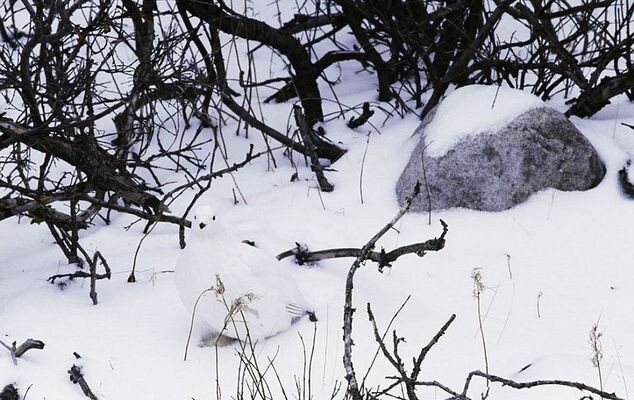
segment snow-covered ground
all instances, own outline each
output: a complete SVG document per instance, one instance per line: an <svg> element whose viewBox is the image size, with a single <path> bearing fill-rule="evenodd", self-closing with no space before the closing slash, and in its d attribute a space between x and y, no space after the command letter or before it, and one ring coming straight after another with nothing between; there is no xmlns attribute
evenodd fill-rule
<svg viewBox="0 0 634 400"><path fill-rule="evenodd" d="M371 262L360 269L355 280L354 359L358 377L364 377L377 348L365 309L370 301L381 332L409 295L410 299L392 326L405 341L399 350L407 365L454 312L458 318L425 359L421 380L437 380L460 392L468 371L485 368L472 273L478 267L486 287L481 297L484 332L490 373L520 381L540 379L566 379L599 386L598 372L591 362L589 331L598 322L603 354L601 369L603 387L628 399L628 388L634 388L634 245L634 201L622 195L616 173L634 153L634 132L620 123L634 124L634 105L622 97L589 120L571 119L597 149L608 169L601 185L587 192L542 191L512 210L492 214L459 209L433 213L431 226L423 214L408 214L378 243L387 250L439 236L441 218L450 226L445 249L420 258L412 254L401 258L381 274ZM0 222L0 340L7 343L33 338L46 342L45 350L31 350L14 366L8 352L0 347L0 386L14 382L29 399L65 400L85 398L78 387L69 381L67 371L74 364L82 365L85 378L100 399L215 399L217 374L224 399L235 397L239 361L237 344L216 350L191 344L186 362L183 358L191 319L175 291L173 270L180 253L177 226L159 224L142 243L137 262L137 283L127 283L143 227L129 216L115 215L111 226L97 221L81 238L88 251L101 250L113 271L112 280L97 282L99 305L92 306L87 280L66 281L64 286L47 283L47 276L74 271L54 243L46 227L13 218ZM330 138L349 150L325 175L336 186L333 193L319 193L312 171L296 158L300 180L290 182L295 169L279 150L275 152L278 168L272 169L263 156L233 175L247 202L234 205L234 182L229 175L215 181L199 203L212 205L239 237L251 240L273 256L302 242L314 250L336 247L361 247L398 212L394 186L416 143L411 135L419 123L415 116L388 119L378 111L368 124L352 132L341 118L324 124ZM351 259L338 259L293 269L293 275L307 299L315 305L319 320L315 325L306 318L282 334L256 345L257 361L266 368L271 358L289 398L298 397L296 383L308 385L305 362L315 337L310 386L315 399L329 398L336 381L343 381L342 332L344 286ZM357 105L376 97L374 78L345 68L337 91L343 104ZM492 384L490 399L576 399L582 395L573 389L549 388L517 391ZM253 129L249 139L234 136L230 125L225 134L231 162L240 162L251 143L262 150L262 139ZM385 386L395 371L380 355L365 381L367 387ZM263 107L268 122L282 128L289 118L289 105L270 104ZM264 375L273 392L279 393L279 384L272 367ZM446 398L443 392L420 388L422 398ZM190 199L185 196L170 207L178 216ZM476 399L485 383L479 381L469 393ZM325 102L326 113L339 111L335 104ZM530 95L516 106L532 106ZM562 100L547 104L564 111ZM509 103L503 104L506 111L520 113ZM261 64L274 68L264 56ZM325 84L321 93L331 93Z"/></svg>
<svg viewBox="0 0 634 400"><path fill-rule="evenodd" d="M598 386L598 375L590 360L589 330L598 321L603 349L602 373L604 387L627 398L627 386L634 383L634 316L630 310L634 302L633 245L634 203L622 195L615 176L631 151L633 131L619 124L634 122L634 106L624 103L610 106L590 120L572 119L599 151L609 172L599 187L583 193L545 190L517 208L498 213L452 210L434 213L432 226L427 225L427 215L409 214L379 243L387 249L437 236L441 231L439 218L449 223L446 249L420 258L413 255L400 258L391 269L381 274L369 263L357 275L355 297L354 359L357 370L363 375L377 349L365 311L365 302L370 302L382 330L409 294L411 299L392 326L407 340L400 352L407 361L426 343L453 312L458 318L425 361L421 379L435 379L459 389L468 370L485 368L471 275L474 268L480 268L487 289L482 294L484 329L490 372L520 381L551 378L577 380ZM191 346L187 362L183 357L190 319L174 288L172 270L180 252L175 226L159 225L143 243L138 260L137 284L126 283L143 226L137 224L127 231L122 228L133 219L118 215L111 226L94 225L83 237L85 247L105 254L114 273L111 281L98 281L99 306L90 304L87 281L75 280L62 287L45 282L48 275L71 270L44 227L13 219L1 222L0 333L4 343L34 338L45 341L44 351L31 350L14 367L8 353L0 348L0 383L16 382L23 392L29 387L29 398L64 399L83 398L79 388L70 383L66 372L76 360L72 352L81 354L86 378L100 399L205 398L215 397L215 350ZM216 181L201 203L213 205L234 230L273 255L293 247L295 241L308 244L312 250L333 247L360 247L394 215L398 208L393 187L416 141L410 135L419 122L413 116L403 120L393 119L379 133L371 133L363 172L363 205L360 200L359 180L367 132L352 132L338 122L327 126L329 135L350 150L326 176L336 185L335 192L319 194L309 168L299 168L300 181L289 182L294 170L280 155L277 169L269 170L263 158L234 174L248 204L233 205L232 180L228 176ZM307 298L315 304L318 316L311 385L317 399L329 395L336 380L343 380L341 335L344 281L351 260L339 259L294 269L294 275ZM278 352L274 364L288 391L294 393L294 376L302 378L303 358L300 333L310 350L314 325L305 319L288 331L257 345L257 354L262 363ZM224 397L235 394L237 361L236 345L219 349L219 373ZM494 386L490 398L578 398L576 391L552 388L521 392ZM380 356L367 379L368 386L386 385L383 376L395 374ZM246 148L250 140L231 138L232 148ZM278 384L270 369L267 376L274 391Z"/></svg>

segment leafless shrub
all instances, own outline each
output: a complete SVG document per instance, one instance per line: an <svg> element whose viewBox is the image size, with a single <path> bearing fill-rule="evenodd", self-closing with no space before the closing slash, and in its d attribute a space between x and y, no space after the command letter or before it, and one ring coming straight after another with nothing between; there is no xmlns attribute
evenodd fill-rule
<svg viewBox="0 0 634 400"><path fill-rule="evenodd" d="M445 334L457 316L453 314L431 339L428 344L422 347L418 355L413 357L410 369L405 364L406 357L400 352L400 345L405 342L405 338L398 335L396 329L392 330L391 341L386 339L388 333L382 335L376 323L376 319L369 303L367 305L367 313L373 329L373 334L382 356L394 369L395 375L386 377L387 381L377 385L367 383L365 377L360 385L358 380L352 355L352 347L354 343L352 336L352 317L355 310L353 306L354 275L367 255L378 239L398 221L408 210L412 200L418 194L419 184L405 205L390 222L365 245L362 252L352 265L347 278L345 290L344 319L343 327L344 335L344 355L343 360L348 386L344 398L355 400L387 398L405 398L409 400L418 400L418 387L432 387L440 390L448 395L447 399L460 400L470 400L469 393L474 376L486 379L486 391L478 396L485 400L490 394L492 383L499 383L503 386L515 389L526 389L543 386L569 387L597 395L604 399L623 400L617 394L604 392L600 367L602 355L600 340L601 335L595 323L590 333L590 342L593 353L592 363L599 371L600 388L596 388L583 383L563 380L542 380L527 382L519 382L492 374L489 369L485 338L482 328L482 314L480 308L480 297L485 288L481 270L477 268L472 272L473 294L477 301L479 329L481 334L485 361L485 372L477 370L469 372L461 389L455 389L437 380L419 380L426 356ZM390 322L390 327L407 301L397 311ZM381 387L382 389L370 390L371 387ZM443 235L443 245L438 250L444 248L444 232ZM370 369L374 364L375 360L371 361Z"/></svg>
<svg viewBox="0 0 634 400"><path fill-rule="evenodd" d="M182 248L188 213L215 178L236 171L262 155L275 167L274 142L285 148L289 159L298 151L314 171L322 191L333 190L320 159L336 160L346 152L328 139L325 130L316 124L325 118L323 100L334 101L340 110L331 116L349 119L351 127L372 123L372 109L382 110L387 117L419 109L424 116L437 104L450 86L492 82L530 90L545 99L560 94L571 99L568 115L591 116L622 92L634 98L634 70L631 65L634 36L630 32L634 6L628 1L592 0L571 8L565 0L540 1L528 0L407 1L341 0L302 2L291 20L263 21L236 5L208 0L182 0L159 3L152 0L76 0L41 2L4 2L0 7L0 93L6 107L0 111L0 220L25 215L36 223L45 223L69 262L80 265L91 260L80 246L81 231L100 219L109 224L111 212L131 214L144 222L146 234L155 222L178 224ZM359 105L345 106L338 101L337 80L329 79L327 69L352 62L376 75L378 96ZM237 133L257 130L262 136L267 150L257 153L250 150L241 163L230 164L223 130L229 120L237 121ZM260 104L294 100L295 125L282 132L267 123ZM286 67L284 72L267 80L259 79L253 56L264 48ZM191 199L185 211L176 216L168 208L181 195ZM517 30L508 36L498 30L501 19L513 20ZM232 60L241 44L247 48L246 59ZM236 192L245 204L247 200L234 178ZM331 94L325 97L319 85L326 82Z"/></svg>

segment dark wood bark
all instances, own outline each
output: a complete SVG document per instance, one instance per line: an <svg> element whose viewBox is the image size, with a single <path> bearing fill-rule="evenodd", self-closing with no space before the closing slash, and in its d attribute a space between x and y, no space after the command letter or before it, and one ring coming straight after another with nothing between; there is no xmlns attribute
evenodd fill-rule
<svg viewBox="0 0 634 400"><path fill-rule="evenodd" d="M589 117L595 114L605 106L610 103L610 99L616 96L624 93L630 90L634 89L634 67L624 74L603 79L598 85L581 93L574 103L566 112L566 116L570 116Z"/></svg>
<svg viewBox="0 0 634 400"><path fill-rule="evenodd" d="M314 143L313 139L315 135L312 129L305 118L300 107L296 105L293 109L295 120L299 131L303 139L304 145L307 150L311 163L311 168L316 175L320 190L324 192L331 192L334 190L334 186L327 180L324 174L324 169L319 160Z"/></svg>
<svg viewBox="0 0 634 400"><path fill-rule="evenodd" d="M72 142L68 137L58 136L47 130L34 129L20 134L5 131L10 136L6 137L10 145L17 141L43 153L48 154L60 159L73 166L86 175L93 189L98 190L119 192L122 197L134 204L145 208L149 207L158 214L165 208L154 195L146 193L146 188L136 183L131 175L127 171L122 161L101 148L93 136L78 134ZM4 147L0 142L0 149Z"/></svg>
<svg viewBox="0 0 634 400"><path fill-rule="evenodd" d="M321 95L317 83L317 79L320 72L311 61L310 55L301 42L294 37L261 21L241 15L226 12L223 8L211 0L178 0L178 4L193 15L218 27L222 32L240 37L244 39L257 41L278 51L286 57L294 72L291 76L296 90L306 114L306 118L311 125L323 119L323 112L321 104Z"/></svg>
<svg viewBox="0 0 634 400"><path fill-rule="evenodd" d="M378 264L379 270L388 267L401 256L408 254L415 254L422 257L429 251L439 251L444 248L446 235L448 230L447 224L441 220L443 231L439 237L422 242L399 247L391 251L387 252L385 250L377 251L371 251L365 254L365 260L369 260ZM314 251L308 251L306 247L298 244L296 248L288 250L277 255L278 260L293 256L299 265L321 261L326 259L356 257L357 258L363 255L363 249L355 248L337 248Z"/></svg>
<svg viewBox="0 0 634 400"><path fill-rule="evenodd" d="M0 400L19 400L18 388L11 384L9 385L5 386L0 393Z"/></svg>
<svg viewBox="0 0 634 400"><path fill-rule="evenodd" d="M28 351L32 349L44 349L45 345L45 343L39 340L32 339L28 339L16 348L15 355L18 359Z"/></svg>
<svg viewBox="0 0 634 400"><path fill-rule="evenodd" d="M68 372L70 376L70 381L75 384L79 385L82 391L86 397L92 400L98 400L97 396L94 394L86 381L83 375L81 367L74 364Z"/></svg>
<svg viewBox="0 0 634 400"><path fill-rule="evenodd" d="M383 58L372 43L362 25L364 18L362 6L351 0L336 0L335 2L341 6L344 15L349 26L364 52L368 61L372 64L376 71L378 82L378 101L388 101L393 97L391 85L395 81L396 77L389 65Z"/></svg>

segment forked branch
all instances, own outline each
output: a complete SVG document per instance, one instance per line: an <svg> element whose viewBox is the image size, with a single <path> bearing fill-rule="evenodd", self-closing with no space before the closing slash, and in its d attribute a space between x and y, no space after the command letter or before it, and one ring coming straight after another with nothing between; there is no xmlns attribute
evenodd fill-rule
<svg viewBox="0 0 634 400"><path fill-rule="evenodd" d="M424 242L402 246L388 252L383 249L380 251L370 251L365 255L365 259L378 263L380 272L384 267L390 267L392 263L402 256L408 254L415 254L421 257L430 251L438 251L445 247L445 237L448 230L448 225L442 220L440 220L443 230L442 234L438 237L430 239ZM314 251L309 251L306 245L296 243L296 247L281 253L276 256L278 260L293 256L295 257L295 262L300 265L316 262L327 259L349 257L358 257L362 255L363 249L355 248L337 248Z"/></svg>
<svg viewBox="0 0 634 400"><path fill-rule="evenodd" d="M43 349L45 345L43 341L32 339L28 339L18 346L16 340L10 346L0 340L0 344L10 352L14 365L17 365L17 358L19 358L23 355L28 351L32 349ZM0 399L4 399L1 396Z"/></svg>
<svg viewBox="0 0 634 400"><path fill-rule="evenodd" d="M354 276L356 272L364 263L380 238L395 225L410 208L413 201L420 191L420 182L417 182L411 196L407 198L403 207L398 212L391 221L375 234L362 248L358 256L353 263L347 275L345 291L344 318L343 326L344 336L344 351L343 362L346 373L346 379L348 382L348 391L353 400L361 400L363 399L354 369L352 358L352 347L353 343L352 336L352 321L355 310L353 307L353 296Z"/></svg>

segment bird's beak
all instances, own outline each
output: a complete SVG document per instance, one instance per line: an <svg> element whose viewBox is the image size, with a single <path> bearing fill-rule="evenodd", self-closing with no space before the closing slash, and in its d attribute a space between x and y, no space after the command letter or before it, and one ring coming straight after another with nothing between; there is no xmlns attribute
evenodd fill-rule
<svg viewBox="0 0 634 400"><path fill-rule="evenodd" d="M207 226L207 224L201 222L199 225L199 227L201 230Z"/></svg>

